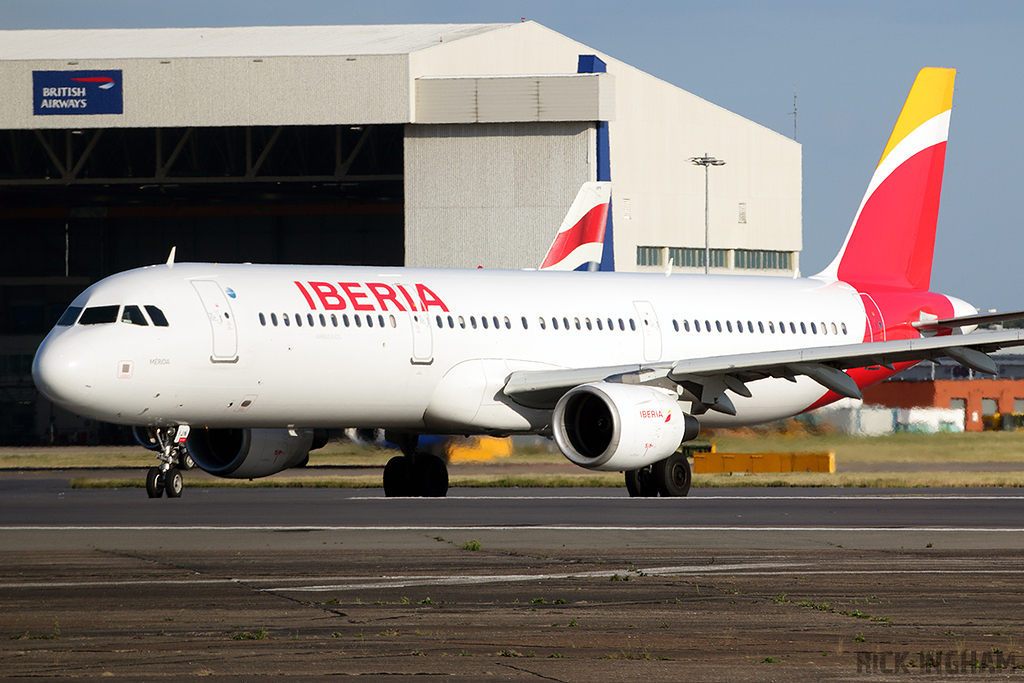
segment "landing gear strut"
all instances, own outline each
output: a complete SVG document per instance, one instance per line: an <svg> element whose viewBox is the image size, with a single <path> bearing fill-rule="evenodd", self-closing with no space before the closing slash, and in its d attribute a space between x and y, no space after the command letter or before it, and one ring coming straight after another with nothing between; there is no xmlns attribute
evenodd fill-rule
<svg viewBox="0 0 1024 683"><path fill-rule="evenodd" d="M183 478L180 469L191 469L194 465L186 452L184 444L189 431L188 425L182 425L175 428L154 428L154 432L160 448L157 457L161 460L161 464L148 470L146 480L146 488L149 498L160 498L165 492L168 498L177 498L181 496L183 489Z"/></svg>
<svg viewBox="0 0 1024 683"><path fill-rule="evenodd" d="M448 474L445 462L440 458L429 453L416 450L418 435L400 434L387 432L386 440L399 446L404 455L392 457L384 467L383 482L386 497L445 497L448 489Z"/></svg>
<svg viewBox="0 0 1024 683"><path fill-rule="evenodd" d="M643 468L625 472L626 487L631 497L682 497L687 495L691 484L692 474L688 459L684 453L677 452L665 459Z"/></svg>

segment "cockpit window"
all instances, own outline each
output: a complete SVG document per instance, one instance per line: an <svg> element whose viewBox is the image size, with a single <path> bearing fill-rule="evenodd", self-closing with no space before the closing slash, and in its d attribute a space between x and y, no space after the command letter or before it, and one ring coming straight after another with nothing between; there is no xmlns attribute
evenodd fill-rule
<svg viewBox="0 0 1024 683"><path fill-rule="evenodd" d="M99 306L86 308L78 322L82 325L113 323L117 321L120 305L109 305L107 306Z"/></svg>
<svg viewBox="0 0 1024 683"><path fill-rule="evenodd" d="M167 319L162 311L158 307L151 305L146 305L145 309L152 320L155 326L165 327L169 326Z"/></svg>
<svg viewBox="0 0 1024 683"><path fill-rule="evenodd" d="M134 305L129 305L124 308L120 321L141 326L148 326L148 322L139 307Z"/></svg>
<svg viewBox="0 0 1024 683"><path fill-rule="evenodd" d="M62 315L57 322L57 326L70 326L74 325L82 311L82 307L70 306Z"/></svg>

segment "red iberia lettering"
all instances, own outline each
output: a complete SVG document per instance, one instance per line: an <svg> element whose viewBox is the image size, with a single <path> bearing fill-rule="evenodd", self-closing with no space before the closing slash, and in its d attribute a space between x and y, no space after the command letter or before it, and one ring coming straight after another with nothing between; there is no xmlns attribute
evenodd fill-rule
<svg viewBox="0 0 1024 683"><path fill-rule="evenodd" d="M418 310L415 303L413 299L407 291L401 284L397 284L396 287L401 292L405 299L408 303L411 311L416 311Z"/></svg>
<svg viewBox="0 0 1024 683"><path fill-rule="evenodd" d="M391 301L399 311L404 311L406 310L397 299L397 293L389 285L382 283L366 283L367 288L369 288L377 300L380 306L380 310L385 311L389 310L385 302Z"/></svg>
<svg viewBox="0 0 1024 683"><path fill-rule="evenodd" d="M309 294L299 281L294 281L294 283L299 289L303 295L306 301L308 302L310 309L316 309L315 303Z"/></svg>
<svg viewBox="0 0 1024 683"><path fill-rule="evenodd" d="M305 282L293 281L311 310L345 310L350 305L355 311L427 311L431 307L436 307L447 313L449 309L442 299L428 287L422 284L415 284L416 292L415 297L401 284L391 285L379 282L344 282L334 283L318 281L309 281Z"/></svg>
<svg viewBox="0 0 1024 683"><path fill-rule="evenodd" d="M432 306L436 306L445 312L449 312L448 308L440 298L425 285L421 284L416 284L417 293L422 305L422 310L427 311Z"/></svg>
<svg viewBox="0 0 1024 683"><path fill-rule="evenodd" d="M362 286L360 283L351 282L345 283L343 282L338 285L344 290L352 304L354 310L361 311L369 311L376 310L372 304L362 303L358 300L369 298L369 294L361 291L353 291L353 289L357 289Z"/></svg>
<svg viewBox="0 0 1024 683"><path fill-rule="evenodd" d="M317 295L325 311L326 310L344 310L347 306L345 300L338 292L332 284L324 282L311 282L308 283Z"/></svg>
<svg viewBox="0 0 1024 683"><path fill-rule="evenodd" d="M649 419L654 418L663 418L663 412L659 410L640 410L640 417Z"/></svg>

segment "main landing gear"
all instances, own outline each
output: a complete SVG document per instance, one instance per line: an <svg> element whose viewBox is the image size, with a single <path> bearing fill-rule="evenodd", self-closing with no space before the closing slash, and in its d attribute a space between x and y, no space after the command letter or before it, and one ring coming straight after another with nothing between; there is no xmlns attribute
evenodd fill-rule
<svg viewBox="0 0 1024 683"><path fill-rule="evenodd" d="M188 455L184 445L189 431L188 425L182 425L176 428L155 428L154 432L160 448L157 457L161 460L161 464L148 470L146 480L146 488L149 498L160 498L165 492L168 498L179 498L183 490L183 478L180 469L191 469L194 465L192 458Z"/></svg>
<svg viewBox="0 0 1024 683"><path fill-rule="evenodd" d="M668 458L639 469L625 472L626 487L631 497L682 497L687 495L691 484L692 474L687 455L677 452Z"/></svg>
<svg viewBox="0 0 1024 683"><path fill-rule="evenodd" d="M400 434L387 432L386 440L399 446L404 455L392 457L386 464L383 474L383 483L385 495L389 497L445 497L448 489L448 473L445 461L434 455L416 450L418 435Z"/></svg>

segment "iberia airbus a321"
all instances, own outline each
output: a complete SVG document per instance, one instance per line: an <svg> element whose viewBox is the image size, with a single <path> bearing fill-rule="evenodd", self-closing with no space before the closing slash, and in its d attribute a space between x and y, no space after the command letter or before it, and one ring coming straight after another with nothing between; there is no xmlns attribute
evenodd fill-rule
<svg viewBox="0 0 1024 683"><path fill-rule="evenodd" d="M996 372L987 352L1024 343L1021 331L975 331L977 324L1015 316L983 315L964 301L928 290L955 71L927 68L918 75L840 252L828 268L811 278L563 272L599 257L609 193L607 184L587 184L576 200L540 271L509 271L278 265L173 263L133 270L102 279L78 296L40 346L32 370L37 388L56 403L86 417L135 427L152 437L161 463L147 475L149 496L179 497L183 488L179 460L187 452L198 467L218 477L263 477L303 463L330 428L383 428L404 453L389 460L383 474L387 496L444 496L449 485L445 462L415 449L420 434L552 434L564 456L584 469L624 471L630 494L680 496L690 489L690 467L678 447L705 427L739 426L784 418L851 396L921 360L947 357L980 372Z"/></svg>

